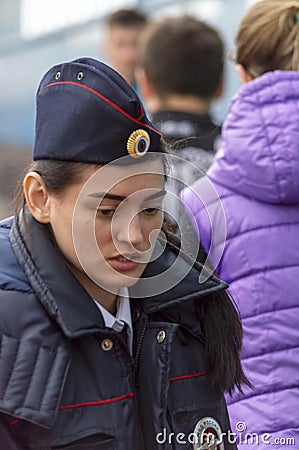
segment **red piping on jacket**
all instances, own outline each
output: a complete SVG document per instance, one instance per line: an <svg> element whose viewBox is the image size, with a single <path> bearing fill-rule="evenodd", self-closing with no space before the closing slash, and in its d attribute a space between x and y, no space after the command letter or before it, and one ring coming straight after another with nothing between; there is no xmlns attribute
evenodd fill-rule
<svg viewBox="0 0 299 450"><path fill-rule="evenodd" d="M13 426L21 420L17 418L15 419L14 419L9 422L9 426Z"/></svg>
<svg viewBox="0 0 299 450"><path fill-rule="evenodd" d="M123 400L124 399L132 397L136 394L133 393L129 393L129 394L114 398L100 401L96 401L83 403L71 405L62 406L59 408L60 410L71 409L80 407L93 406L111 403ZM9 422L9 426L13 426L21 420L17 418Z"/></svg>
<svg viewBox="0 0 299 450"><path fill-rule="evenodd" d="M190 375L186 375L175 377L169 379L169 382L181 380L186 379L195 378L203 376L208 374L207 370L206 372L205 370L204 372L192 374Z"/></svg>
<svg viewBox="0 0 299 450"><path fill-rule="evenodd" d="M130 393L122 396L109 399L105 400L88 402L70 405L62 406L59 409L61 410L77 408L81 407L94 406L106 404L115 402L123 400L127 398L130 398L134 396L136 394L132 393Z"/></svg>
<svg viewBox="0 0 299 450"><path fill-rule="evenodd" d="M10 421L8 425L11 427L12 427L21 420L19 419L14 419Z"/></svg>
<svg viewBox="0 0 299 450"><path fill-rule="evenodd" d="M142 122L140 122L140 120L144 113L142 106L141 107L141 111L140 115L137 120L131 116L122 109L116 104L103 95L97 91L93 89L88 86L75 82L69 81L64 81L60 82L54 82L47 85L42 88L45 89L52 86L64 84L77 86L87 90L99 97L106 102L116 109L122 114L134 122L153 131L154 132L159 135L162 136L162 134L155 129L149 125Z"/></svg>

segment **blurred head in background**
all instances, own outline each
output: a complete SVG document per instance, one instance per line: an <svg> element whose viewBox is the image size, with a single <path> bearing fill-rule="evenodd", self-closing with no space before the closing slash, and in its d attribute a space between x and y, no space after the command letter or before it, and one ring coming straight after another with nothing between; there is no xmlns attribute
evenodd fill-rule
<svg viewBox="0 0 299 450"><path fill-rule="evenodd" d="M299 71L299 0L263 0L253 5L241 22L236 38L236 56L237 68L242 83L249 81L267 72L275 70L284 70Z"/></svg>
<svg viewBox="0 0 299 450"><path fill-rule="evenodd" d="M138 41L141 33L147 23L147 17L140 11L133 9L122 9L116 11L109 16L107 22L108 27L106 45L106 53L110 64L123 76L129 81L134 82L134 74L136 66Z"/></svg>
<svg viewBox="0 0 299 450"><path fill-rule="evenodd" d="M223 83L223 43L217 31L208 24L189 16L164 19L149 26L141 39L139 59L139 67L137 73L138 86L150 112L161 108L183 110L196 113L208 113L213 99L222 95Z"/></svg>

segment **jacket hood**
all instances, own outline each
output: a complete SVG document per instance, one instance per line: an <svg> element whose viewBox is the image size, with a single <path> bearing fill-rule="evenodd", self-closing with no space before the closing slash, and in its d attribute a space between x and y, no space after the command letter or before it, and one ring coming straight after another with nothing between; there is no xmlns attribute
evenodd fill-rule
<svg viewBox="0 0 299 450"><path fill-rule="evenodd" d="M232 190L243 195L265 202L276 204L290 204L299 203L299 72L275 71L266 74L244 85L232 100L222 131L222 144L208 173L211 179Z"/></svg>

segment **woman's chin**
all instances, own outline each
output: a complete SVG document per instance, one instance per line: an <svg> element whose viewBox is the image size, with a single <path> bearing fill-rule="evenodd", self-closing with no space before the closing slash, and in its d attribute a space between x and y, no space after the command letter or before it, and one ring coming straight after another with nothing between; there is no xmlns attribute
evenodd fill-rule
<svg viewBox="0 0 299 450"><path fill-rule="evenodd" d="M106 266L104 271L100 271L100 277L98 270L93 276L89 276L98 286L103 288L108 291L116 293L119 288L126 287L130 287L136 284L142 275L145 269L146 264L139 264L130 270L126 270L122 272L117 270L114 268Z"/></svg>

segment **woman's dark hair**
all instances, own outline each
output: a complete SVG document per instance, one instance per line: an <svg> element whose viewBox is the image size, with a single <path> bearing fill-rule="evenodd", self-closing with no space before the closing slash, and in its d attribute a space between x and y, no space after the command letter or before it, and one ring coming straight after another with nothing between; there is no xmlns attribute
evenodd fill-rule
<svg viewBox="0 0 299 450"><path fill-rule="evenodd" d="M244 374L239 355L242 347L243 333L241 321L237 308L225 289L217 292L209 294L202 298L196 300L196 307L199 320L204 334L206 354L210 379L214 388L224 392L231 394L235 387L242 392L242 386L244 384L253 389L253 386ZM166 222L162 229L166 236L168 241L176 247L180 248L180 240L173 232L172 226ZM204 261L205 268L215 275L205 252L201 246L198 255L198 261L201 265Z"/></svg>
<svg viewBox="0 0 299 450"><path fill-rule="evenodd" d="M235 386L240 390L242 383L252 387L245 375L242 368L239 355L242 344L242 328L239 315L226 291L224 290L209 295L197 301L197 306L198 316L204 333L207 357L211 379L214 386L219 389L231 393ZM58 194L62 192L65 187L79 182L85 169L92 166L92 164L52 160L41 160L33 162L24 172L34 171L40 174L44 181L47 190L53 194ZM174 226L164 220L162 229L170 243L180 248L180 240L175 234ZM21 182L15 198L15 210L17 214L25 206L25 199ZM95 169L99 166L94 165Z"/></svg>
<svg viewBox="0 0 299 450"><path fill-rule="evenodd" d="M62 192L65 187L76 183L81 179L83 170L92 166L91 164L75 162L52 160L40 160L32 162L24 171L24 175L32 171L37 173L42 177L48 192L54 194L58 194ZM25 199L22 182L20 182L18 186L14 201L16 214L23 208L26 202ZM99 166L94 165L95 168Z"/></svg>
<svg viewBox="0 0 299 450"><path fill-rule="evenodd" d="M204 299L200 299L197 303L197 309L199 318L205 337L205 342L209 371L213 385L231 394L235 386L242 392L242 385L245 384L251 388L254 388L244 373L241 363L239 355L242 345L243 332L240 317L238 312L227 292L223 290L207 295Z"/></svg>
<svg viewBox="0 0 299 450"><path fill-rule="evenodd" d="M58 195L69 185L75 184L81 180L82 174L86 168L90 168L92 167L96 170L100 166L96 164L48 159L33 161L29 166L25 168L21 182L19 182L14 199L15 212L16 214L22 209L26 202L23 190L23 179L26 174L30 172L36 172L41 176L49 193ZM167 166L167 154L162 144L160 151L155 154L158 156L162 156L161 160L164 165L165 172L165 176L168 169ZM126 159L123 164L127 164ZM133 162L138 164L138 160Z"/></svg>

